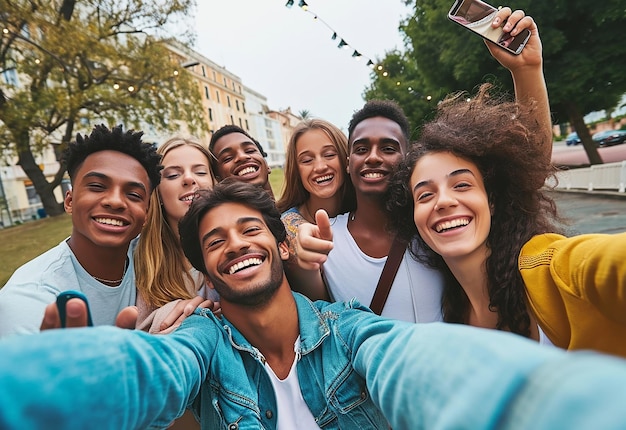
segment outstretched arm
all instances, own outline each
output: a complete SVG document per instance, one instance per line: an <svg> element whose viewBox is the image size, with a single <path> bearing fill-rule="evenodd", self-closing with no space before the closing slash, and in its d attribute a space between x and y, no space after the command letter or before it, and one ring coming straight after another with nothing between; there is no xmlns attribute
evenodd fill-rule
<svg viewBox="0 0 626 430"><path fill-rule="evenodd" d="M0 359L0 428L12 429L33 428L68 429L92 428L95 424L98 428L132 429L165 428L177 417L181 415L188 404L197 394L208 371L208 366L215 344L216 330L213 322L204 317L192 316L186 320L179 330L168 336L155 336L136 330L125 330L108 326L67 330L52 330L29 336L16 336L2 341Z"/></svg>
<svg viewBox="0 0 626 430"><path fill-rule="evenodd" d="M382 327L366 323L361 325L353 360L355 370L364 377L373 401L379 407L394 429L462 428L473 429L497 428L502 429L549 429L556 428L581 429L592 427L598 422L602 428L620 428L626 420L626 412L619 399L626 383L626 361L588 353L566 353L557 349L543 347L534 342L517 335L466 326L441 323L386 326L389 322L381 321Z"/></svg>

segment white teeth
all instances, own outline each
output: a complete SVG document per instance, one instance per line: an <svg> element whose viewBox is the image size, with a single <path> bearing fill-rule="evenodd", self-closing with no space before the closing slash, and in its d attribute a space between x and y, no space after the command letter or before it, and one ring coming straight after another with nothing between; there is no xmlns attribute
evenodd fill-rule
<svg viewBox="0 0 626 430"><path fill-rule="evenodd" d="M230 275L231 275L243 269L252 265L260 265L263 261L259 258L249 258L231 266L228 271Z"/></svg>
<svg viewBox="0 0 626 430"><path fill-rule="evenodd" d="M242 176L248 174L248 173L252 173L256 172L257 169L253 167L247 167L249 168L242 169L242 170L238 172L238 176Z"/></svg>
<svg viewBox="0 0 626 430"><path fill-rule="evenodd" d="M123 222L120 220L113 219L109 218L95 218L95 221L102 224L117 226L123 226Z"/></svg>
<svg viewBox="0 0 626 430"><path fill-rule="evenodd" d="M182 201L192 201L194 199L194 195L189 195L180 199Z"/></svg>
<svg viewBox="0 0 626 430"><path fill-rule="evenodd" d="M468 225L470 220L466 218L458 218L460 219L456 219L449 221L444 222L436 225L435 228L436 231L439 232L453 228Z"/></svg>
<svg viewBox="0 0 626 430"><path fill-rule="evenodd" d="M334 175L326 175L315 179L316 183L320 183L328 181L332 179L333 179Z"/></svg>
<svg viewBox="0 0 626 430"><path fill-rule="evenodd" d="M372 178L372 179L376 178L380 178L384 176L382 173L374 172L372 173L368 173L364 174L364 177L367 178Z"/></svg>

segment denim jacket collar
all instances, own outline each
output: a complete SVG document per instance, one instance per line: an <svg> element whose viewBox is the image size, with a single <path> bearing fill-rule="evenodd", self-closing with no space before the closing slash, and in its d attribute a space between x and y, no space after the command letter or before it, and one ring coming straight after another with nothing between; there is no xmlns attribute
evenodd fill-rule
<svg viewBox="0 0 626 430"><path fill-rule="evenodd" d="M300 294L293 292L299 319L300 341L300 355L305 355L317 348L330 333L330 329L324 317L311 301ZM219 323L228 334L231 343L233 347L239 350L248 352L260 361L263 361L263 357L256 347L250 344L240 332L226 317L222 317ZM211 312L200 311L206 316L211 313L211 317L216 318Z"/></svg>

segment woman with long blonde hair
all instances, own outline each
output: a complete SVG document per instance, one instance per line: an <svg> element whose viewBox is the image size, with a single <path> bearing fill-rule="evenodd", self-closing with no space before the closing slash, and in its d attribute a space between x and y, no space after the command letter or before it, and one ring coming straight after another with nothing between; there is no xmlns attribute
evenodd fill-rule
<svg viewBox="0 0 626 430"><path fill-rule="evenodd" d="M162 144L157 151L162 157L161 163L163 166L161 183L152 194L148 214L135 254L136 284L138 295L139 318L137 327L156 332L173 329L173 324L181 317L173 311L177 304L181 308L180 300L190 300L193 308L203 302L199 297L216 301L218 297L212 296L214 290L205 287L206 281L201 273L192 268L182 252L178 231L178 222L186 212L196 192L200 189L211 189L214 183L214 177L210 168L210 153L201 143L192 138L174 137Z"/></svg>

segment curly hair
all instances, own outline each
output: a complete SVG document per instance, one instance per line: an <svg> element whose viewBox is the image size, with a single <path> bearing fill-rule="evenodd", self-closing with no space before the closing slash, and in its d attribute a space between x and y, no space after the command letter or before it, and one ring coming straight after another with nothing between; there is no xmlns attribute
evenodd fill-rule
<svg viewBox="0 0 626 430"><path fill-rule="evenodd" d="M239 181L235 178L229 177L219 183L211 190L199 190L187 213L179 222L179 230L183 251L190 263L199 271L206 275L208 273L204 263L204 258L199 236L199 224L208 211L225 203L240 203L260 212L266 224L278 243L284 242L286 238L286 230L273 199L257 185L247 183Z"/></svg>
<svg viewBox="0 0 626 430"><path fill-rule="evenodd" d="M347 138L341 130L329 122L321 119L311 119L299 123L294 129L287 148L285 167L285 179L281 196L276 204L280 212L284 212L292 207L301 205L309 199L309 193L304 187L298 170L297 155L297 140L305 133L311 130L318 130L324 133L334 145L338 155L341 168L340 174L344 176L342 187L337 191L341 204L340 213L350 212L356 206L354 189L350 177L346 173L348 153L348 147Z"/></svg>
<svg viewBox="0 0 626 430"><path fill-rule="evenodd" d="M136 159L145 169L149 178L152 190L156 188L160 182L161 176L160 172L162 168L160 164L161 156L157 154L155 146L142 141L143 132L130 130L123 132L121 124L109 130L103 123L95 126L89 136L77 134L76 141L69 144L63 154L62 158L66 165L68 173L72 182L77 171L89 155L104 150L112 150L126 154Z"/></svg>
<svg viewBox="0 0 626 430"><path fill-rule="evenodd" d="M394 214L394 232L411 241L411 252L416 259L443 272L448 281L443 293L442 306L445 322L468 323L469 301L459 283L455 280L442 257L435 253L419 236L413 220L413 201L409 181L417 161L427 154L446 152L474 163L482 175L490 204L493 208L490 232L487 239L487 246L490 251L486 264L490 309L498 313L497 329L505 329L529 337L530 319L527 308L524 283L517 267L518 255L523 245L534 235L560 231L558 214L555 203L543 190L547 178L554 178L555 169L545 157L542 147L540 124L533 118L534 106L511 102L503 96L493 97L490 93L491 85L483 84L474 98L466 99L467 95L461 94L450 96L440 104L436 117L424 126L418 140L411 148L391 180L387 201L387 210Z"/></svg>
<svg viewBox="0 0 626 430"><path fill-rule="evenodd" d="M399 104L391 100L370 100L359 110L354 113L349 123L348 130L348 141L351 141L354 130L359 123L367 119L377 117L384 117L398 124L405 138L405 143L410 141L410 128L408 119Z"/></svg>

